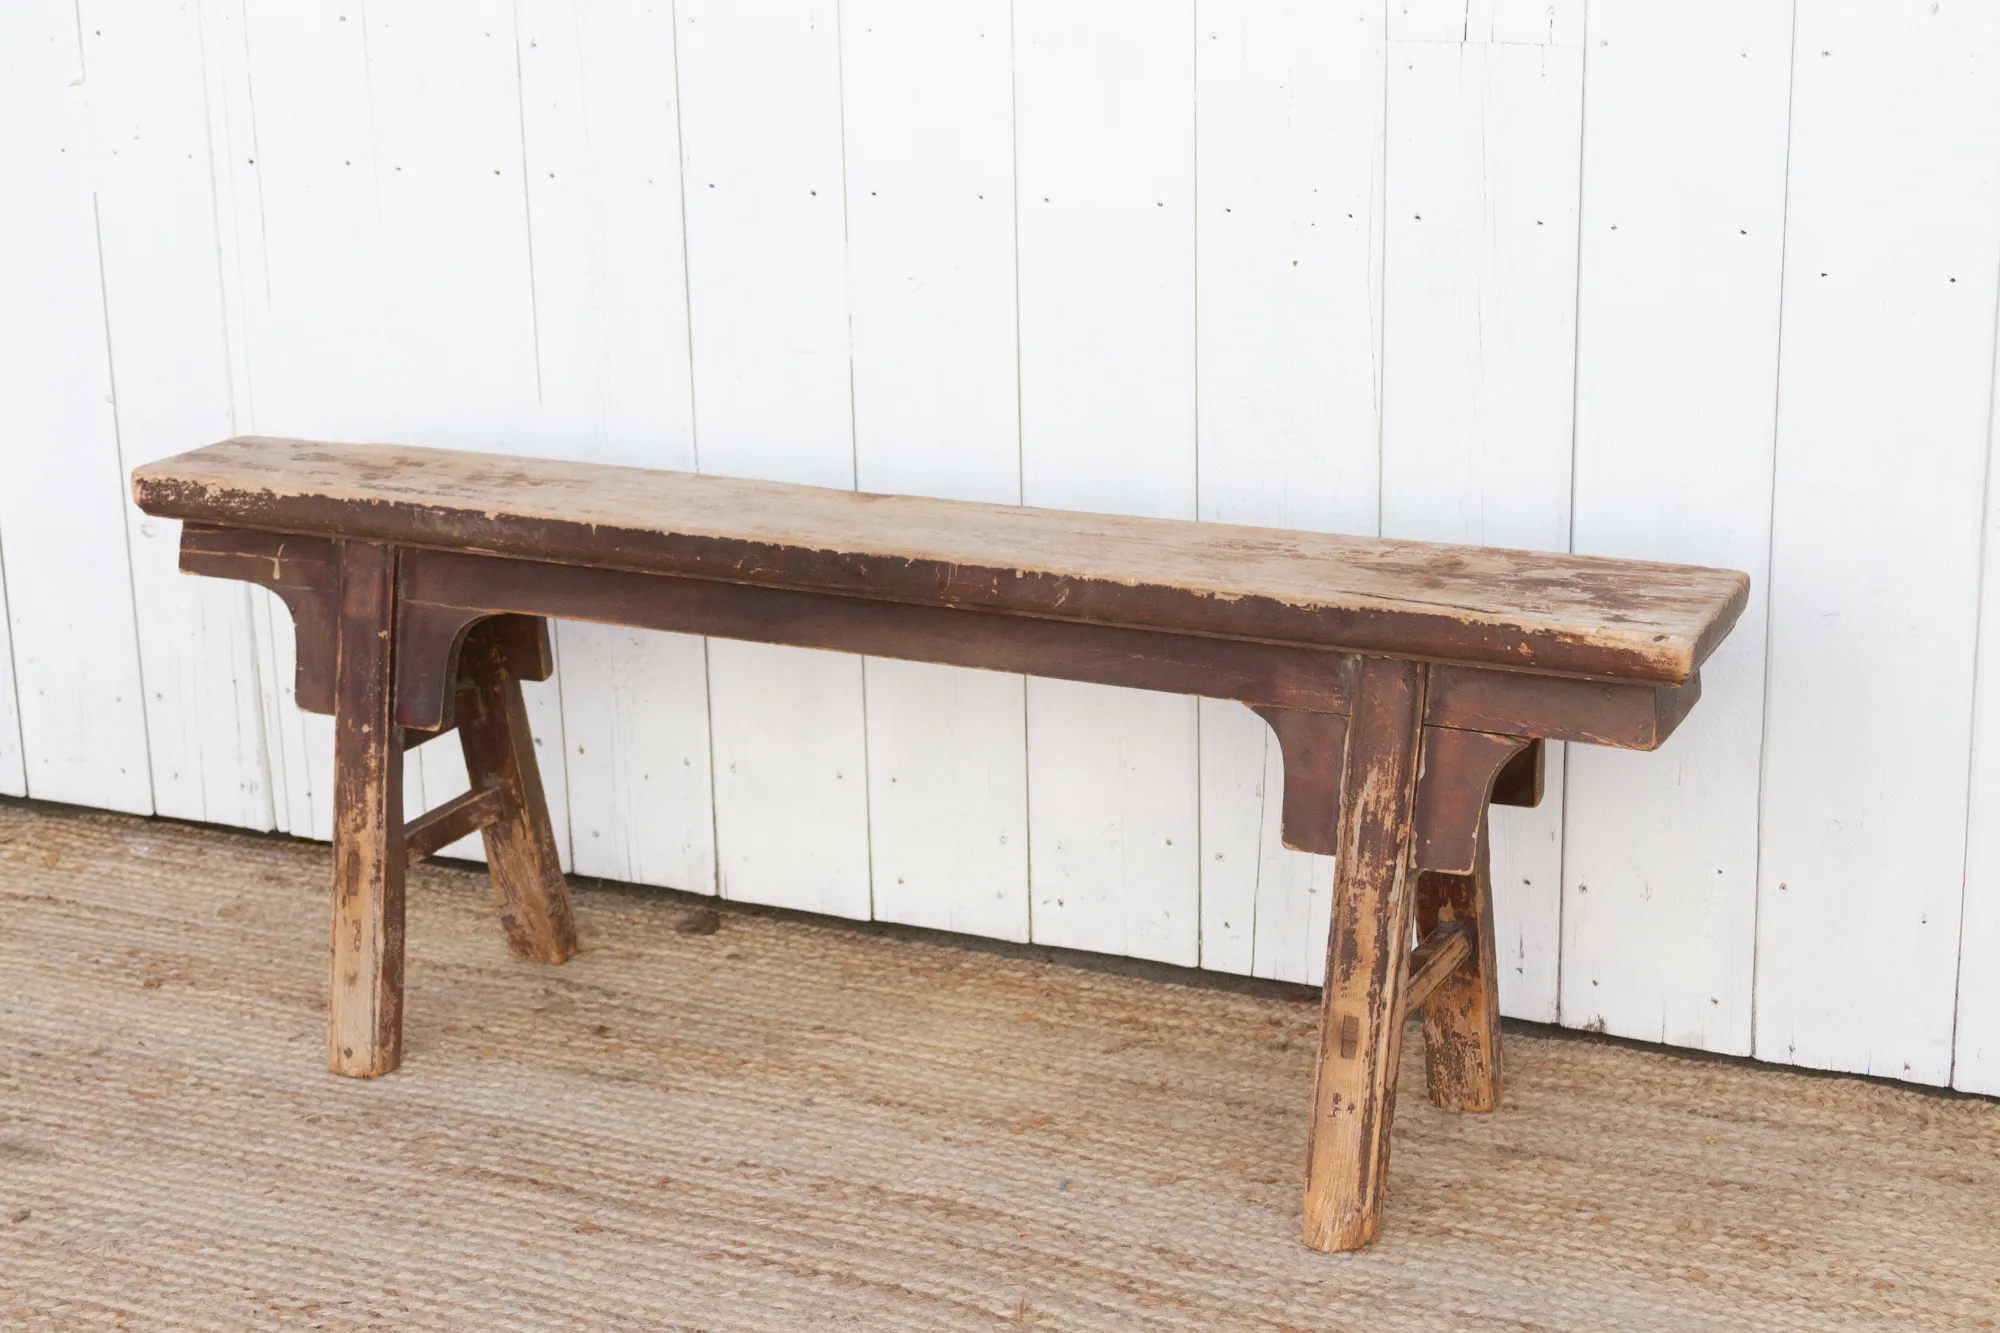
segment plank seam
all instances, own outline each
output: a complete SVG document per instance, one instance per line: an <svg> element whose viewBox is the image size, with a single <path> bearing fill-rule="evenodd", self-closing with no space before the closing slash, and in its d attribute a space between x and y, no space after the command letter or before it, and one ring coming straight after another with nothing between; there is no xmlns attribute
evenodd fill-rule
<svg viewBox="0 0 2000 1333"><path fill-rule="evenodd" d="M22 720L23 711L18 690L19 672L15 661L16 653L11 618L11 602L8 596L4 542L4 536L0 536L0 619L0 630L5 630L7 646L7 677L5 684L7 696L13 705L13 725L15 753L18 759L22 793L26 794L27 758Z"/></svg>
<svg viewBox="0 0 2000 1333"><path fill-rule="evenodd" d="M1764 599L1765 632L1759 749L1754 890L1752 908L1752 945L1750 991L1750 1050L1753 1057L1764 1058L1759 1025L1759 982L1761 967L1761 911L1765 888L1764 854L1770 746L1771 688L1776 635L1772 632L1776 538L1775 520L1778 500L1779 426L1782 407L1785 329L1784 312L1789 273L1791 150L1795 131L1798 30L1797 0L1793 0L1787 80L1786 144L1779 252L1778 320L1774 352L1773 397L1770 426L1772 479L1765 540L1766 552Z"/></svg>
<svg viewBox="0 0 2000 1333"><path fill-rule="evenodd" d="M150 815L157 807L150 731L151 727L149 702L134 581L129 498L121 493L119 501L120 529L126 555L125 561L127 605L130 618L135 672L139 687L139 716ZM101 215L97 193L93 185L91 196L93 219L93 242L96 255L100 302L100 316L108 384L110 388L113 442L121 480L128 472L123 451L122 426L119 415L115 359L110 332L107 281L103 257Z"/></svg>
<svg viewBox="0 0 2000 1333"><path fill-rule="evenodd" d="M540 352L539 301L534 252L534 235L532 193L529 182L529 167L525 127L525 94L520 43L518 0L510 5L510 22L513 47L519 156L527 270L528 301L530 309L532 359L534 367L537 405L544 404L543 373Z"/></svg>
<svg viewBox="0 0 2000 1333"><path fill-rule="evenodd" d="M1996 284L1995 319L1985 431L1987 446L1983 473L1978 575L1975 584L1976 613L1972 660L1973 704L1968 743L1965 831L1961 854L1961 879L1954 967L1954 996L1945 1085L1956 1086L1959 1046L1958 1037L1965 985L1965 930L1971 868L1970 857L1974 815L1974 798L1978 791L1978 767L1981 714L1985 711L1979 688L1981 662L1987 650L1987 625L1984 613L1990 542L1994 431L1996 403L2000 403L2000 284Z"/></svg>

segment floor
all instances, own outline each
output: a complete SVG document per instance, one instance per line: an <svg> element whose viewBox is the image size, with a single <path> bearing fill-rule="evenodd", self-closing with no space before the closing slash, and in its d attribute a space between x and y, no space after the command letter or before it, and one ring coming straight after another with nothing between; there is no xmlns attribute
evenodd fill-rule
<svg viewBox="0 0 2000 1333"><path fill-rule="evenodd" d="M1316 1011L1298 997L1184 985L725 907L715 922L673 897L582 888L576 902L587 951L561 969L510 960L475 872L426 866L411 881L406 1065L395 1077L359 1083L323 1071L324 848L286 840L0 801L0 1326L11 1329L433 1329L1302 1330L1987 1329L2000 1320L2000 1103L1856 1080L1791 1073L1568 1036L1509 1034L1507 1105L1487 1117L1438 1112L1421 1098L1420 1043L1411 1042L1383 1238L1357 1255L1320 1256L1299 1245L1298 1196Z"/></svg>

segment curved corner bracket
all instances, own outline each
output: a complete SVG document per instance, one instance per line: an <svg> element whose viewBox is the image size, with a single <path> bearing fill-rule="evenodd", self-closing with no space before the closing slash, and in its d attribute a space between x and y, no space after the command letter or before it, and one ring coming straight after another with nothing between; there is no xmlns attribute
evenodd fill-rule
<svg viewBox="0 0 2000 1333"><path fill-rule="evenodd" d="M1477 863L1479 840L1489 802L1495 795L1495 779L1534 742L1529 738L1437 727L1424 728L1412 848L1414 869L1464 875L1472 874ZM1519 782L1503 794L1519 801Z"/></svg>
<svg viewBox="0 0 2000 1333"><path fill-rule="evenodd" d="M475 631L498 639L508 672L518 680L546 680L553 672L554 658L546 621L541 617L406 600L399 605L395 666L396 684L396 720L402 726L423 731L438 731L455 725L454 704L462 685L460 665L467 637Z"/></svg>
<svg viewBox="0 0 2000 1333"><path fill-rule="evenodd" d="M426 731L442 731L454 725L453 706L457 691L458 666L464 641L474 625L488 618L492 613L476 609L403 601L398 607L394 661L396 722L405 727Z"/></svg>
<svg viewBox="0 0 2000 1333"><path fill-rule="evenodd" d="M1269 706L1250 705L1273 729L1279 743L1284 767L1282 819L1282 841L1293 850L1332 855L1336 847L1348 721L1345 715Z"/></svg>
<svg viewBox="0 0 2000 1333"><path fill-rule="evenodd" d="M243 529L207 527L191 523L183 526L179 565L184 572L263 585L283 600L292 616L295 635L295 703L303 711L330 714L334 711L339 599L338 551L331 539Z"/></svg>

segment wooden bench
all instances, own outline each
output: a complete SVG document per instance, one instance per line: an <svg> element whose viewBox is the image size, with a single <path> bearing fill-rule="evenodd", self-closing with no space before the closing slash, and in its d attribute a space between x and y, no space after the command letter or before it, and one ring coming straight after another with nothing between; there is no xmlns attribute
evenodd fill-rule
<svg viewBox="0 0 2000 1333"><path fill-rule="evenodd" d="M182 569L271 587L295 616L298 705L335 717L336 780L329 1064L336 1073L370 1077L396 1069L400 1056L405 866L476 830L483 833L501 922L518 956L558 964L578 948L517 682L551 673L546 618L561 617L1234 699L1254 707L1274 730L1284 761L1283 829L1287 845L1337 858L1304 1205L1305 1242L1324 1251L1358 1248L1378 1232L1404 1018L1422 1010L1431 1101L1442 1107L1490 1111L1500 1099L1500 1052L1486 807L1538 802L1543 739L1648 749L1659 746L1699 697L1698 669L1745 607L1748 577L1712 569L876 495L667 472L408 448L243 438L139 468L133 485L145 513L183 520ZM470 792L406 824L400 787L403 751L456 728L473 781Z"/></svg>

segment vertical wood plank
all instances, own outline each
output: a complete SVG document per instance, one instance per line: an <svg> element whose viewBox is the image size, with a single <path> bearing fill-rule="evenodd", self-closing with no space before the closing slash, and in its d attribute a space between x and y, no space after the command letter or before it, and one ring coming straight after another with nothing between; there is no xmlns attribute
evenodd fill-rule
<svg viewBox="0 0 2000 1333"><path fill-rule="evenodd" d="M262 283L247 282L255 425L271 433L367 439L415 439L436 446L518 450L531 438L536 400L532 309L513 26L509 6L480 0L371 15L342 5L274 6L252 2L245 15L257 173L235 196L257 210ZM426 747L412 759L407 796L412 812L465 788L462 760L450 747ZM283 735L289 784L325 792L327 776L308 769L319 745L300 755ZM446 849L448 856L479 855L477 839ZM560 807L560 780L551 784L551 805Z"/></svg>
<svg viewBox="0 0 2000 1333"><path fill-rule="evenodd" d="M1196 7L1196 163L1198 516L1206 520L1373 534L1377 517L1384 4L1377 0L1318 5L1199 0ZM1239 705L1206 700L1200 704L1201 966L1315 984L1321 980L1332 861L1286 850L1277 836L1282 770L1264 722Z"/></svg>
<svg viewBox="0 0 2000 1333"><path fill-rule="evenodd" d="M405 910L401 729L393 722L393 673L396 554L390 547L348 542L341 552L339 658L336 674L336 735L335 818L329 1000L327 1035L329 1069L348 1076L373 1078L396 1070L401 1058Z"/></svg>
<svg viewBox="0 0 2000 1333"><path fill-rule="evenodd" d="M1750 1052L1756 909L1757 803L1763 720L1764 617L1784 220L1784 180L1793 6L1790 0L1706 0L1669 11L1620 2L1592 9L1588 38L1580 268L1574 548L1588 554L1715 565L1751 572L1752 606L1702 672L1703 701L1662 752L1645 754L1589 747L1571 749L1566 818L1561 1012L1567 1025L1741 1055Z"/></svg>
<svg viewBox="0 0 2000 1333"><path fill-rule="evenodd" d="M1015 9L1023 499L1032 505L1189 518L1197 516L1194 389L1192 3L1071 5L1025 0ZM1033 933L1037 941L1193 964L1199 960L1198 772L1195 701L1066 682L1030 680L1027 688Z"/></svg>
<svg viewBox="0 0 2000 1333"><path fill-rule="evenodd" d="M1994 408L1989 409L1988 467L1972 742L1971 787L1954 1030L1952 1086L1962 1091L2000 1096L2000 967L1994 964L2000 957L2000 493L1991 474L1992 460L2000 450L2000 352L1996 345L1994 368Z"/></svg>
<svg viewBox="0 0 2000 1333"><path fill-rule="evenodd" d="M1276 858L1266 852L1265 840L1277 826L1282 785L1282 767L1274 762L1276 747L1264 722L1246 708L1226 701L1197 700L1199 784L1200 910L1200 963L1203 968L1251 975L1255 964L1255 942L1260 923L1258 908L1267 865ZM1310 883L1301 886L1302 899Z"/></svg>
<svg viewBox="0 0 2000 1333"><path fill-rule="evenodd" d="M538 427L543 392L525 155L519 45L513 6L505 0L452 0L438 5L367 12L367 71L379 216L385 343L379 428L431 446L541 453ZM462 757L453 746L427 746L418 752L423 805L435 805L468 788ZM468 837L440 855L480 858L480 840ZM544 684L534 713L546 732L554 688ZM552 790L560 790L561 766L551 766Z"/></svg>
<svg viewBox="0 0 2000 1333"><path fill-rule="evenodd" d="M8 609L27 791L39 798L148 814L153 804L124 509L125 476L119 456L98 247L84 70L75 10L69 4L29 3L0 6L0 120L11 128L0 139L0 247L35 261L0 264L0 474L0 540L6 541Z"/></svg>
<svg viewBox="0 0 2000 1333"><path fill-rule="evenodd" d="M688 0L677 8L695 419L703 471L844 487L854 486L854 448L846 287L838 11L829 0L804 0L752 7ZM869 915L865 706L860 659L835 654L716 640L708 648L720 892L728 897L858 917Z"/></svg>
<svg viewBox="0 0 2000 1333"><path fill-rule="evenodd" d="M1987 474L1996 284L2000 259L2000 84L1989 71L2000 55L2000 11L1978 5L1872 5L1853 1L1800 7L1794 57L1783 327L1775 480L1755 1039L1757 1057L1941 1084L1949 1079L1964 858L1982 491Z"/></svg>
<svg viewBox="0 0 2000 1333"><path fill-rule="evenodd" d="M107 328L121 464L125 470L233 434L233 403L221 281L200 13L192 7L143 7L82 3L76 12L83 43ZM128 499L125 505L155 807L163 815L263 829L273 826L249 595L241 585L184 577L178 570L179 523L142 515Z"/></svg>
<svg viewBox="0 0 2000 1333"><path fill-rule="evenodd" d="M523 148L532 238L536 348L542 389L534 451L553 456L682 470L695 468L672 7L581 6L570 0L531 0L518 6ZM579 872L712 893L715 880L705 658L700 639L568 622L555 627L560 659L560 704L533 719L546 774L566 770L571 809L569 841Z"/></svg>
<svg viewBox="0 0 2000 1333"><path fill-rule="evenodd" d="M890 0L850 0L841 10L849 285L852 301L855 467L860 489L1006 503L1020 501L1011 17L1005 0L941 7ZM1022 941L1029 935L1025 686L1019 676L870 658L866 672L870 842L876 918Z"/></svg>
<svg viewBox="0 0 2000 1333"><path fill-rule="evenodd" d="M562 669L563 760L568 768L574 865L577 873L714 894L716 870L704 641L698 637L568 622L556 626Z"/></svg>
<svg viewBox="0 0 2000 1333"><path fill-rule="evenodd" d="M1375 659L1363 662L1348 729L1333 904L1306 1174L1303 1238L1315 1250L1352 1250L1377 1235L1386 1182L1404 1018L1401 1003L1408 955L1414 878L1409 872L1410 833L1425 693L1425 668L1412 663Z"/></svg>
<svg viewBox="0 0 2000 1333"><path fill-rule="evenodd" d="M1409 5L1391 8L1387 107L1382 527L1383 535L1544 550L1568 548L1582 71L1581 0L1546 7ZM1512 1015L1551 1022L1557 1016L1564 746L1548 750L1548 796L1538 809L1498 811L1493 824L1493 860L1503 1008Z"/></svg>
<svg viewBox="0 0 2000 1333"><path fill-rule="evenodd" d="M213 0L198 7L201 45L201 72L207 116L206 159L211 190L232 430L238 433L255 432L255 404L252 385L249 275L261 266L261 237L253 221L256 212L239 199L239 191L256 186L255 133L246 36L246 0ZM270 826L281 832L305 831L307 824L293 819L303 793L295 791L287 752L287 709L276 687L277 664L271 610L276 597L261 587L246 586L248 627L261 739L263 777L268 789Z"/></svg>
<svg viewBox="0 0 2000 1333"><path fill-rule="evenodd" d="M240 12L222 8L217 18L237 17L217 47L228 118L215 154L218 177L227 177L241 322L247 351L242 429L309 438L363 440L396 438L386 394L387 311L369 88L368 43L362 11L328 0L298 5L276 0L243 0ZM334 734L330 718L297 712L292 700L294 648L290 616L282 604L266 595L263 604L273 669L262 682L280 722L268 738L285 793L284 825L297 835L331 838Z"/></svg>

